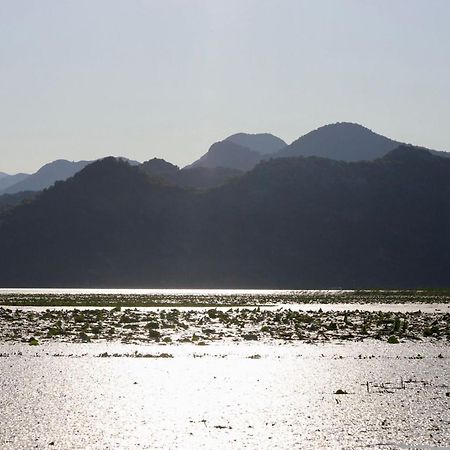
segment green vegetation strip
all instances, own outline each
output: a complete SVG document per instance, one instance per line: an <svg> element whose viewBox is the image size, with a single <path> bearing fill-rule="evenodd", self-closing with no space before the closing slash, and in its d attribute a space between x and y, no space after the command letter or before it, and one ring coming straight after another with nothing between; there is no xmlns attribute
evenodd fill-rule
<svg viewBox="0 0 450 450"><path fill-rule="evenodd" d="M340 303L372 304L379 303L387 304L416 303L450 303L450 290L360 290L358 291L301 291L285 293L268 294L264 293L252 294L214 295L142 294L30 294L19 293L11 294L0 294L0 305L7 306L80 307L113 307L117 306L128 307L172 307L185 306L189 307L248 306L255 306L272 305L281 303L288 304Z"/></svg>
<svg viewBox="0 0 450 450"><path fill-rule="evenodd" d="M418 340L450 342L450 314L437 312L429 313L414 312L402 313L357 311L301 312L288 309L266 310L252 308L220 310L213 308L206 310L185 310L173 309L153 311L120 308L85 310L53 310L35 311L23 309L9 309L0 307L0 342L24 342L30 345L39 345L47 341L68 342L116 341L126 343L151 343L172 344L193 343L199 345L207 345L212 342L269 341L296 341L315 342L319 341L376 339L392 344Z"/></svg>

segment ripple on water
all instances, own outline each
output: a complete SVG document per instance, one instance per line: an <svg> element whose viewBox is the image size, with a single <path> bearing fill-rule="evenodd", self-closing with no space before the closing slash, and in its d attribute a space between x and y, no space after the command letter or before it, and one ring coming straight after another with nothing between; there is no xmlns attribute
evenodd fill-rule
<svg viewBox="0 0 450 450"><path fill-rule="evenodd" d="M391 346L378 342L308 345L270 345L250 342L243 344L217 344L201 350L195 345L169 346L173 358L94 357L104 352L131 355L136 352L157 354L169 348L156 345L90 344L46 344L37 348L16 344L0 344L0 353L10 355L0 359L2 395L0 399L0 447L7 449L52 447L64 449L147 448L296 448L307 449L402 448L410 444L440 447L450 443L449 385L450 351L447 344L402 344ZM367 381L376 386L389 386L367 392ZM346 391L347 395L333 394L339 389ZM409 382L401 390L401 380ZM426 357L417 359L418 352Z"/></svg>

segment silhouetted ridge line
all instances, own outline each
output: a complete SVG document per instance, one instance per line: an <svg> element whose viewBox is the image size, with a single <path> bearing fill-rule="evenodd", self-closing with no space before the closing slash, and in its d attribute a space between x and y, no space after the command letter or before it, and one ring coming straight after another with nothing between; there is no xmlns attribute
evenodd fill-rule
<svg viewBox="0 0 450 450"><path fill-rule="evenodd" d="M334 124L326 125L310 132L301 137L285 148L281 149L275 156L280 157L305 156L319 156L334 159L348 161L372 160L385 155L389 151L397 147L400 143L373 132L369 129L358 124L343 122Z"/></svg>
<svg viewBox="0 0 450 450"><path fill-rule="evenodd" d="M370 162L345 162L316 157L279 158L261 162L254 169L215 189L202 191L193 191L156 182L138 167L110 158L92 163L67 181L57 183L27 203L8 210L0 215L0 286L194 287L300 288L444 287L450 284L450 179L450 160L434 156L425 150L401 145L384 157Z"/></svg>

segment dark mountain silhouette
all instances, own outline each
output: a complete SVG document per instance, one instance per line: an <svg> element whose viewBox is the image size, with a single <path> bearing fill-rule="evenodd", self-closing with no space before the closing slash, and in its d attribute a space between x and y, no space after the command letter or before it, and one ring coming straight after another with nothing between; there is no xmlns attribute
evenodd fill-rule
<svg viewBox="0 0 450 450"><path fill-rule="evenodd" d="M358 124L342 122L323 126L301 137L288 146L276 153L275 157L314 156L318 156L337 160L350 161L373 160L383 156L387 153L400 145L400 143L378 134Z"/></svg>
<svg viewBox="0 0 450 450"><path fill-rule="evenodd" d="M220 167L234 169L241 171L246 171L250 170L259 162L269 154L273 154L287 145L283 140L271 134L266 133L256 134L238 133L212 145L206 154L185 168L203 167L212 168L216 168Z"/></svg>
<svg viewBox="0 0 450 450"><path fill-rule="evenodd" d="M184 169L180 170L172 180L174 184L181 187L203 189L208 189L217 187L223 185L240 176L243 172L239 170L235 169L220 167L213 168L201 167L193 167L195 168Z"/></svg>
<svg viewBox="0 0 450 450"><path fill-rule="evenodd" d="M64 160L56 160L41 167L38 171L33 174L28 176L22 180L8 187L1 192L6 193L15 193L25 191L40 191L52 185L56 181L65 180L81 170L91 162L85 161L72 162Z"/></svg>
<svg viewBox="0 0 450 450"><path fill-rule="evenodd" d="M152 176L165 177L173 175L179 172L180 168L179 167L168 162L163 159L158 158L154 158L141 164L141 170L148 174Z"/></svg>
<svg viewBox="0 0 450 450"><path fill-rule="evenodd" d="M450 285L450 160L435 156L423 149L401 146L384 157L370 162L346 162L314 157L282 158L262 162L251 171L218 188L199 192L168 185L149 176L137 167L110 158L93 163L67 181L58 183L29 202L0 215L0 286L77 286L310 288L441 287Z"/></svg>
<svg viewBox="0 0 450 450"><path fill-rule="evenodd" d="M10 209L18 205L25 201L29 201L37 195L37 192L24 191L26 192L21 192L14 194L6 194L0 195L0 212L5 210Z"/></svg>
<svg viewBox="0 0 450 450"><path fill-rule="evenodd" d="M283 148L287 146L287 143L281 139L271 134L267 133L253 134L241 133L237 133L225 139L225 141L230 141L241 146L265 155L268 154L272 154Z"/></svg>
<svg viewBox="0 0 450 450"><path fill-rule="evenodd" d="M446 151L440 151L436 150L426 149L427 150L431 153L436 156L447 158L450 158L450 152Z"/></svg>
<svg viewBox="0 0 450 450"><path fill-rule="evenodd" d="M255 165L263 159L263 155L255 151L237 144L231 141L225 140L213 144L205 155L190 165L185 168L203 167L210 168L221 167L235 169L243 171L251 170Z"/></svg>
<svg viewBox="0 0 450 450"><path fill-rule="evenodd" d="M21 192L40 191L49 187L57 181L63 181L71 177L93 161L69 161L60 159L44 165L36 172L30 175L26 174L19 174L11 176L7 179L0 179L0 194L12 194ZM117 158L128 162L130 165L139 165L139 162L121 157Z"/></svg>
<svg viewBox="0 0 450 450"><path fill-rule="evenodd" d="M6 174L6 176L2 176L0 179L0 194L5 190L14 185L26 179L29 175L30 174L20 173L19 174L11 175Z"/></svg>
<svg viewBox="0 0 450 450"><path fill-rule="evenodd" d="M187 168L180 170L178 166L169 163L162 159L155 158L143 163L139 168L152 177L164 182L170 184L182 187L191 188L207 189L219 186L227 182L234 177L238 176L243 173L234 169L225 168L221 167L215 168L199 167Z"/></svg>

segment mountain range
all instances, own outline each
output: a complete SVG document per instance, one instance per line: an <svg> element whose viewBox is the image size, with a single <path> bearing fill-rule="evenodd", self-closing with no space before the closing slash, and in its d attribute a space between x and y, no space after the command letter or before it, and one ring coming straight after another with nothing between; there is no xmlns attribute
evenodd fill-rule
<svg viewBox="0 0 450 450"><path fill-rule="evenodd" d="M3 190L3 193L7 194L11 194L24 191L39 191L48 187L57 181L65 180L81 170L91 162L89 161L84 161L72 162L64 160L57 160L45 165L33 174L28 176Z"/></svg>
<svg viewBox="0 0 450 450"><path fill-rule="evenodd" d="M268 133L253 134L241 133L237 133L227 138L212 145L206 154L185 168L203 167L210 168L222 167L245 171L250 170L254 167L262 160L275 154L281 149L288 145L280 138Z"/></svg>
<svg viewBox="0 0 450 450"><path fill-rule="evenodd" d="M450 284L450 173L450 159L437 156L424 149L402 145L380 158L370 161L348 162L316 157L276 158L261 162L253 169L217 187L199 191L180 187L147 173L141 168L113 158L108 158L92 163L70 178L36 195L32 200L8 210L0 216L0 286L192 287L267 288L309 288L442 287ZM168 173L179 173L179 169L166 166Z"/></svg>
<svg viewBox="0 0 450 450"><path fill-rule="evenodd" d="M0 195L4 193L8 189L16 184L21 182L31 175L23 173L21 173L11 175L3 173L3 175L0 179Z"/></svg>
<svg viewBox="0 0 450 450"><path fill-rule="evenodd" d="M32 174L18 173L20 174L10 175L2 172L2 176L0 176L0 195L5 194L14 194L27 191L32 192L40 191L49 187L57 181L63 181L77 173L93 161L69 161L60 159L44 165L39 170ZM123 158L134 165L139 165L137 161L128 160Z"/></svg>
<svg viewBox="0 0 450 450"><path fill-rule="evenodd" d="M301 288L448 287L450 283L450 167L449 154L399 143L355 124L339 123L317 129L289 144L270 134L236 134L212 145L205 155L189 166L182 168L156 157L143 163L110 157L92 162L54 161L33 174L0 175L0 184L16 176L0 197L0 287L90 287Z"/></svg>
<svg viewBox="0 0 450 450"><path fill-rule="evenodd" d="M221 185L231 178L252 169L263 160L286 157L305 156L319 156L337 160L350 161L372 160L381 157L401 144L401 143L373 132L367 128L353 123L341 122L321 127L306 134L288 145L285 141L269 133L250 134L246 133L237 133L213 144L202 157L180 170L177 166L167 162L180 173L157 173L161 164L156 163L157 158L142 164L142 169L148 173L163 178L170 183L184 187L201 188L209 188ZM13 175L0 172L0 194L13 194L26 191L35 192L49 187L57 181L64 181L93 161L74 161L58 160L47 164L31 175L22 173ZM449 157L450 153L430 150L434 154L444 157ZM138 161L130 161L134 165L139 165Z"/></svg>

